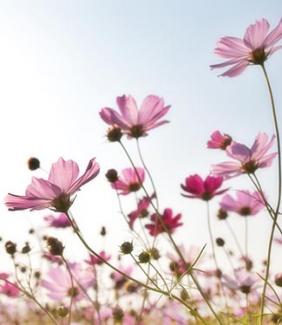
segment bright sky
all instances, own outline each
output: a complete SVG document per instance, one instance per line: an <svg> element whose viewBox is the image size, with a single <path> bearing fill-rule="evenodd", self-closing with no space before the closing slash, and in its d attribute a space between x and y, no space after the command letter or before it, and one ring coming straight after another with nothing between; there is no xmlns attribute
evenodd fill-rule
<svg viewBox="0 0 282 325"><path fill-rule="evenodd" d="M2 150L0 194L3 199L7 192L23 194L32 174L26 169L26 161L31 155L40 158L43 168L49 170L50 165L60 157L76 160L83 170L91 157L96 157L101 166L100 176L79 193L73 211L86 236L95 247L102 247L98 235L101 225L106 225L109 233L108 248L118 252L118 244L130 237L120 215L115 195L103 177L108 168L122 168L130 166L117 144L108 144L104 136L107 128L97 115L102 106L115 107L116 95L131 94L140 102L147 94L154 94L164 97L166 103L173 105L167 118L172 122L153 131L141 142L145 158L153 173L160 195L162 208L171 207L177 212L182 212L185 227L178 232L178 239L189 245L193 243L203 246L208 240L206 226L205 206L199 202L185 200L180 194L179 184L190 174L197 173L208 175L211 163L225 160L224 154L207 151L205 146L211 132L218 129L230 134L236 139L250 145L259 131L273 133L270 103L261 71L256 67L250 68L241 76L233 79L217 78L217 71L210 72L209 65L220 61L212 52L219 37L226 35L242 36L246 27L257 19L267 18L272 26L276 25L281 17L281 0L261 1L255 0L231 2L220 0L206 1L130 0L94 1L49 0L25 1L0 1L1 50L0 55L0 104L1 108L0 131L2 142ZM9 213L5 206L1 204L0 233L6 240L10 238L24 240L30 224L42 224L42 216L47 212L27 212ZM250 220L250 236L253 241L249 252L261 257L266 253L265 240L268 236L270 223L267 215L262 214ZM267 63L278 107L282 107L281 85L282 51L275 54ZM263 170L259 175L263 178L269 197L274 197L276 188L275 174L268 170ZM231 221L243 239L244 220L233 216ZM249 185L245 177L229 182L228 186L241 189ZM215 234L224 236L225 230L214 218ZM129 149L135 151L134 142L130 141ZM33 174L45 177L44 172L38 171ZM217 208L216 200L212 203L213 209ZM278 117L282 120L281 109Z"/></svg>

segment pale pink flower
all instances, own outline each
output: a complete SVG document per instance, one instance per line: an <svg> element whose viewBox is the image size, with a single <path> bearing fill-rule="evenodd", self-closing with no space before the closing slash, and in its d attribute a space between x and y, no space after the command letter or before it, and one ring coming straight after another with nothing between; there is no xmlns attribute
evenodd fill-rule
<svg viewBox="0 0 282 325"><path fill-rule="evenodd" d="M253 216L255 215L264 208L264 205L263 200L260 193L256 191L252 193L252 192L245 190L243 191L237 191L236 196L234 199L231 195L227 194L223 197L220 203L221 208L225 210L226 211L231 211L236 213L242 216Z"/></svg>
<svg viewBox="0 0 282 325"><path fill-rule="evenodd" d="M60 212L67 212L73 202L71 196L80 189L80 187L95 178L99 172L99 166L95 161L95 159L91 159L83 175L79 177L79 168L76 162L71 160L65 161L62 157L57 162L53 164L49 174L48 180L40 178L33 177L32 182L27 188L24 196L9 194L6 196L5 201L6 206L12 211L25 209L38 210L48 208Z"/></svg>
<svg viewBox="0 0 282 325"><path fill-rule="evenodd" d="M224 193L228 189L218 190L221 186L223 182L223 178L222 177L212 176L207 176L205 180L202 179L199 175L195 174L190 176L185 179L185 184L181 184L181 188L186 192L190 194L186 195L188 194L181 194L184 196L190 198L196 198L201 199L205 201L207 201L211 199L215 196Z"/></svg>
<svg viewBox="0 0 282 325"><path fill-rule="evenodd" d="M227 146L231 144L232 140L232 138L227 134L222 134L218 129L211 134L211 138L207 143L207 147L211 149L220 149L225 150Z"/></svg>
<svg viewBox="0 0 282 325"><path fill-rule="evenodd" d="M226 148L226 152L228 156L236 161L225 162L217 164L212 166L212 172L214 175L223 176L226 178L234 177L244 173L252 174L259 168L263 168L271 166L272 160L276 157L277 153L266 154L273 144L275 137L274 135L269 141L268 134L260 132L257 136L251 148L249 148L245 145L240 143L234 142Z"/></svg>
<svg viewBox="0 0 282 325"><path fill-rule="evenodd" d="M234 270L234 278L226 274L222 274L222 284L232 290L236 291L240 291L245 294L248 294L256 290L255 284L256 284L258 280L258 276L245 270L245 268L239 268Z"/></svg>
<svg viewBox="0 0 282 325"><path fill-rule="evenodd" d="M154 196L154 195L150 197L144 197L138 201L137 207L136 210L135 210L128 214L129 220L129 225L132 230L133 228L134 222L137 220L135 219L147 217L149 213L148 210L149 207L152 199Z"/></svg>
<svg viewBox="0 0 282 325"><path fill-rule="evenodd" d="M61 301L67 298L72 296L75 301L81 300L85 295L81 287L86 291L93 286L94 282L94 278L93 273L86 269L83 269L79 264L75 263L71 263L69 266L73 279L73 287L70 275L65 266L52 267L48 272L48 280L44 279L41 280L41 286L48 290L47 294L49 298L55 301Z"/></svg>
<svg viewBox="0 0 282 325"><path fill-rule="evenodd" d="M96 265L101 265L105 262L102 261L105 260L105 261L109 261L111 257L111 255L108 255L103 249L99 254L103 260L101 260L101 259L96 256L92 254L89 254L89 259L84 261L86 262L86 263L93 266Z"/></svg>
<svg viewBox="0 0 282 325"><path fill-rule="evenodd" d="M273 30L269 32L270 27L268 21L264 18L249 26L246 31L243 39L228 36L220 39L214 52L221 57L222 57L228 60L219 64L211 65L210 68L222 68L228 66L233 66L220 76L225 76L234 77L242 73L246 69L248 65L263 65L269 56L282 47L276 45L282 38L282 19Z"/></svg>
<svg viewBox="0 0 282 325"><path fill-rule="evenodd" d="M116 111L111 108L104 108L100 111L100 115L103 120L108 124L114 127L118 127L122 129L129 137L138 138L147 135L147 132L150 130L168 122L169 121L163 120L159 120L169 111L170 106L164 106L164 100L158 96L150 95L145 98L139 110L138 111L137 105L135 99L131 96L124 96L117 97L117 104L119 108L120 113Z"/></svg>
<svg viewBox="0 0 282 325"><path fill-rule="evenodd" d="M119 191L117 192L122 195L126 195L132 192L135 192L139 190L145 179L145 173L143 168L138 167L134 168L128 168L124 169L121 171L121 175L118 176L118 180L112 183L111 182L112 189L113 188Z"/></svg>
<svg viewBox="0 0 282 325"><path fill-rule="evenodd" d="M173 212L171 208L166 208L163 213L163 214L159 216L156 213L151 216L151 219L152 223L150 224L146 224L145 226L148 230L150 235L155 237L159 235L160 233L167 232L172 233L176 230L175 229L183 225L183 224L180 220L182 216L180 213L175 216L173 216Z"/></svg>
<svg viewBox="0 0 282 325"><path fill-rule="evenodd" d="M44 219L47 223L48 223L49 227L60 228L66 228L71 226L71 224L69 220L65 214L66 213L61 213L56 216L52 215L45 216Z"/></svg>

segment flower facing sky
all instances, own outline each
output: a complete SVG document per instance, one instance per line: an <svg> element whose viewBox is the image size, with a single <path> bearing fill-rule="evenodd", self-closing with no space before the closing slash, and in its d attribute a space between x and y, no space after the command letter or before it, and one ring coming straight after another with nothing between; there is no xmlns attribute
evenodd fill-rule
<svg viewBox="0 0 282 325"><path fill-rule="evenodd" d="M230 157L237 161L224 162L212 166L212 172L214 175L223 176L226 178L234 177L244 173L252 174L259 168L263 168L271 166L272 160L276 157L277 153L273 153L267 154L273 143L276 136L273 136L269 141L268 135L264 133L259 133L256 138L251 148L249 148L245 145L240 143L234 142L226 148L226 154Z"/></svg>
<svg viewBox="0 0 282 325"><path fill-rule="evenodd" d="M111 184L114 189L118 190L118 193L122 195L126 195L132 192L135 192L139 190L145 179L145 174L144 169L140 167L136 167L135 169L133 168L128 168L124 169L121 171L121 175L119 175L117 180Z"/></svg>
<svg viewBox="0 0 282 325"><path fill-rule="evenodd" d="M35 210L39 210L47 208L60 212L67 212L73 202L71 196L80 189L80 187L95 178L99 172L99 165L96 163L94 158L90 160L84 174L79 177L79 168L76 162L60 158L57 162L53 164L49 174L48 180L40 178L33 177L31 184L27 187L25 195L22 196L13 194L8 194L5 199L5 204L11 211L27 209Z"/></svg>
<svg viewBox="0 0 282 325"><path fill-rule="evenodd" d="M150 95L146 97L141 105L140 109L138 111L137 105L135 99L131 96L122 95L124 96L118 97L116 98L117 103L120 113L116 111L111 108L104 108L100 111L100 115L103 120L108 124L113 127L117 127L123 130L129 137L136 138L146 136L148 131L161 125L169 122L161 119L169 110L170 106L165 106L163 99L159 97L154 95Z"/></svg>
<svg viewBox="0 0 282 325"><path fill-rule="evenodd" d="M158 216L157 214L153 214L151 217L152 224L146 224L145 226L148 230L150 235L155 237L161 233L166 232L173 233L176 228L177 228L184 224L180 222L182 215L180 214L175 215L177 216L173 216L173 212L171 208L166 208L163 213L162 215Z"/></svg>
<svg viewBox="0 0 282 325"><path fill-rule="evenodd" d="M276 45L282 38L282 18L276 27L271 31L269 32L270 26L267 20L263 18L248 27L243 38L233 37L228 36L224 37L219 40L214 53L227 60L222 63L209 66L213 69L216 68L221 68L230 66L232 67L225 72L221 76L235 77L243 72L250 64L261 65L266 61L269 56L282 47L282 46Z"/></svg>
<svg viewBox="0 0 282 325"><path fill-rule="evenodd" d="M258 191L252 192L246 190L244 191L237 191L236 196L234 199L231 195L227 194L223 197L220 203L221 208L225 210L226 211L231 211L236 213L242 216L253 216L263 209L264 206L262 198Z"/></svg>
<svg viewBox="0 0 282 325"><path fill-rule="evenodd" d="M190 194L181 194L184 196L190 198L196 198L201 199L205 201L207 201L211 199L215 196L223 193L228 190L227 189L219 190L223 182L223 178L222 177L214 176L207 176L205 180L202 179L199 175L195 174L190 176L185 179L185 184L181 184L181 188L186 192Z"/></svg>

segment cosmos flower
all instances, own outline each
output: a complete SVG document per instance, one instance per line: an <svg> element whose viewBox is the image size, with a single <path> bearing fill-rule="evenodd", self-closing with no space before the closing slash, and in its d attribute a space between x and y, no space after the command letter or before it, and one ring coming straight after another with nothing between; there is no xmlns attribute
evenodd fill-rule
<svg viewBox="0 0 282 325"><path fill-rule="evenodd" d="M132 230L133 228L134 222L139 218L143 218L149 215L148 209L151 201L154 196L154 195L150 197L148 197L146 196L139 200L137 204L137 208L135 210L128 214L129 221L129 225Z"/></svg>
<svg viewBox="0 0 282 325"><path fill-rule="evenodd" d="M72 296L75 301L79 301L83 298L85 294L81 288L81 287L86 291L93 286L94 282L93 272L83 269L81 265L77 263L70 263L69 266L71 273L73 277L73 287L70 275L66 268L67 267L59 266L50 268L47 274L49 279L41 279L41 286L48 290L47 294L50 299L60 302L67 298Z"/></svg>
<svg viewBox="0 0 282 325"><path fill-rule="evenodd" d="M118 180L112 183L111 184L114 189L118 190L118 193L122 195L126 195L132 192L135 192L139 190L145 179L145 173L143 168L136 167L136 169L130 168L123 169L121 172L121 175L118 176Z"/></svg>
<svg viewBox="0 0 282 325"><path fill-rule="evenodd" d="M139 110L138 111L137 105L135 99L131 96L124 96L117 97L117 104L119 108L120 113L116 111L111 108L104 108L100 111L100 115L103 120L108 124L113 127L117 127L123 130L129 137L136 138L146 136L148 131L161 125L169 122L161 119L169 110L170 106L165 106L163 99L157 96L151 95L147 96L144 100Z"/></svg>
<svg viewBox="0 0 282 325"><path fill-rule="evenodd" d="M225 134L222 134L218 129L211 134L211 138L207 143L207 147L211 149L220 149L225 150L227 146L231 144L232 140L232 139L229 135Z"/></svg>
<svg viewBox="0 0 282 325"><path fill-rule="evenodd" d="M234 199L231 195L227 194L223 197L220 203L221 208L225 210L226 211L231 211L236 213L242 216L253 216L263 209L264 205L263 200L259 192L256 191L252 193L252 192L246 190L242 191L237 191L236 196Z"/></svg>
<svg viewBox="0 0 282 325"><path fill-rule="evenodd" d="M173 212L171 208L166 208L163 213L162 215L158 216L157 214L153 214L151 217L152 224L146 224L145 226L148 230L150 235L154 237L155 237L160 234L160 233L165 232L173 233L176 228L184 224L180 222L182 215L180 214L175 215L177 216L173 216ZM161 219L163 221L160 221L160 217Z"/></svg>
<svg viewBox="0 0 282 325"><path fill-rule="evenodd" d="M230 157L237 161L226 162L220 163L212 166L212 173L215 175L222 176L226 178L234 177L244 173L252 174L259 168L263 168L271 166L272 160L276 157L277 153L266 154L271 147L276 136L273 136L269 141L268 135L264 133L259 133L256 138L251 148L249 148L245 145L240 143L234 142L226 148L226 154Z"/></svg>
<svg viewBox="0 0 282 325"><path fill-rule="evenodd" d="M215 196L224 193L228 189L218 190L221 186L223 182L223 178L222 177L214 176L207 176L205 180L202 179L199 175L195 174L190 176L185 179L185 184L181 184L181 188L186 192L190 194L189 195L185 194L181 194L184 196L190 198L196 198L201 199L205 201L207 201L211 199Z"/></svg>
<svg viewBox="0 0 282 325"><path fill-rule="evenodd" d="M11 211L27 209L38 210L48 208L58 212L67 212L73 202L71 198L80 188L82 186L96 177L99 172L99 166L95 161L95 159L91 159L83 175L79 177L79 168L76 162L69 160L65 161L62 157L57 162L53 164L49 174L48 180L40 178L33 177L31 184L27 187L25 195L21 196L12 194L8 194L5 199L5 204Z"/></svg>
<svg viewBox="0 0 282 325"><path fill-rule="evenodd" d="M93 266L96 265L102 265L103 263L103 261L94 255L90 254L89 255L89 259L84 261L86 262L86 263ZM109 261L111 257L111 255L106 254L106 252L105 251L101 251L99 254L99 256L105 260L105 261Z"/></svg>
<svg viewBox="0 0 282 325"><path fill-rule="evenodd" d="M246 31L243 39L240 38L227 36L220 39L214 53L227 60L222 63L209 66L213 69L216 68L221 68L230 66L232 67L225 72L220 76L234 77L240 74L246 69L248 65L262 65L267 60L269 56L282 47L282 46L276 45L282 38L282 19L273 30L269 32L270 27L268 21L264 18L249 26Z"/></svg>
<svg viewBox="0 0 282 325"><path fill-rule="evenodd" d="M64 213L60 213L60 214L56 216L52 215L45 216L44 219L47 223L48 223L49 227L58 228L66 228L71 226L71 224L69 220L65 214Z"/></svg>

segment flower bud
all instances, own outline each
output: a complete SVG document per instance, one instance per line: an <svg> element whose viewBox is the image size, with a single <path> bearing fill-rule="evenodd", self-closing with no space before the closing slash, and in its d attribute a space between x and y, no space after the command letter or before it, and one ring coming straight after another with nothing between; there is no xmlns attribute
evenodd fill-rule
<svg viewBox="0 0 282 325"><path fill-rule="evenodd" d="M63 252L64 248L63 244L57 239L53 237L48 237L47 241L48 249L50 254L56 256L58 255L61 256Z"/></svg>
<svg viewBox="0 0 282 325"><path fill-rule="evenodd" d="M116 170L114 169L109 169L106 174L107 175L105 175L109 182L112 183L116 182L118 179L118 174Z"/></svg>
<svg viewBox="0 0 282 325"><path fill-rule="evenodd" d="M14 255L16 252L16 244L11 241L9 241L5 243L5 247L6 251L9 255L14 256Z"/></svg>
<svg viewBox="0 0 282 325"><path fill-rule="evenodd" d="M107 137L110 142L119 142L122 137L123 136L122 131L119 127L114 127L110 129L109 130L107 134Z"/></svg>
<svg viewBox="0 0 282 325"><path fill-rule="evenodd" d="M149 263L150 261L150 254L148 252L144 251L145 252L140 253L138 257L140 263Z"/></svg>
<svg viewBox="0 0 282 325"><path fill-rule="evenodd" d="M221 220L225 220L228 216L227 210L226 212L225 210L220 208L218 211L217 216L218 219Z"/></svg>
<svg viewBox="0 0 282 325"><path fill-rule="evenodd" d="M216 238L216 242L217 246L222 247L225 245L225 241L221 238Z"/></svg>
<svg viewBox="0 0 282 325"><path fill-rule="evenodd" d="M21 252L22 254L26 254L30 252L31 250L31 249L28 242L26 242L24 247L22 248Z"/></svg>
<svg viewBox="0 0 282 325"><path fill-rule="evenodd" d="M121 252L124 254L131 254L133 250L133 246L132 242L124 242L120 247Z"/></svg>
<svg viewBox="0 0 282 325"><path fill-rule="evenodd" d="M59 306L56 311L58 316L62 318L66 317L68 315L69 311L67 307L63 306Z"/></svg>
<svg viewBox="0 0 282 325"><path fill-rule="evenodd" d="M27 162L28 168L32 171L37 169L40 168L40 162L38 158L34 157L30 157Z"/></svg>
<svg viewBox="0 0 282 325"><path fill-rule="evenodd" d="M116 307L113 311L113 317L116 322L121 322L124 316L124 312L123 311L120 307Z"/></svg>
<svg viewBox="0 0 282 325"><path fill-rule="evenodd" d="M282 287L282 273L278 273L280 274L276 274L275 279L275 284L280 287Z"/></svg>

